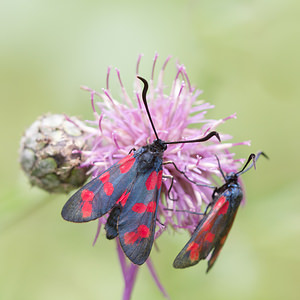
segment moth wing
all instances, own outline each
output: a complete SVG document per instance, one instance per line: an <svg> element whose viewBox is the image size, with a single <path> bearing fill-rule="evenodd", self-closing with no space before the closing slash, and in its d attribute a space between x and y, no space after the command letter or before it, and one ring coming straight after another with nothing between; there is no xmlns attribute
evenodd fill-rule
<svg viewBox="0 0 300 300"><path fill-rule="evenodd" d="M133 152L125 157L85 185L74 194L71 197L64 206L61 213L63 218L68 221L75 222L87 222L98 218L107 213L122 196L128 187L137 175L138 164L137 159L141 152L139 150L134 153Z"/></svg>
<svg viewBox="0 0 300 300"><path fill-rule="evenodd" d="M162 180L162 169L161 164L156 170L153 168L137 177L136 181L133 186L128 199L120 215L118 226L118 231L121 245L124 252L129 259L135 264L140 265L146 261L150 253L154 241L155 227L156 223L157 207L160 195Z"/></svg>
<svg viewBox="0 0 300 300"><path fill-rule="evenodd" d="M225 197L220 197L213 206L209 213L203 217L203 218L197 226L190 239L174 260L173 265L176 268L184 268L195 265L202 259L206 258L211 251L215 248L220 238L228 220L227 209L228 211L229 203Z"/></svg>
<svg viewBox="0 0 300 300"><path fill-rule="evenodd" d="M222 236L217 242L210 258L209 258L207 270L206 272L207 272L211 269L220 253L225 242L228 236L229 232L231 228L237 212L237 210L234 215L231 218L226 228L222 234Z"/></svg>

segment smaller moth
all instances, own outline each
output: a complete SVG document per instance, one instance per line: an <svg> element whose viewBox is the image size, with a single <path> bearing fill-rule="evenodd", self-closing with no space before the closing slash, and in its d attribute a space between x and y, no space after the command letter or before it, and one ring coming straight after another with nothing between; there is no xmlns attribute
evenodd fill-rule
<svg viewBox="0 0 300 300"><path fill-rule="evenodd" d="M211 253L208 263L207 273L212 268L226 240L243 197L242 189L238 181L238 177L254 166L260 155L269 158L262 152L260 152L256 155L252 153L248 159L242 170L236 173L230 173L225 176L221 168L218 158L219 169L225 181L223 185L214 189L211 202L208 206L201 220L197 226L190 239L174 260L173 264L174 268L184 268L192 266L196 264L201 260L206 258ZM252 164L246 169L247 165L252 161ZM208 207L211 207L209 211L207 213Z"/></svg>

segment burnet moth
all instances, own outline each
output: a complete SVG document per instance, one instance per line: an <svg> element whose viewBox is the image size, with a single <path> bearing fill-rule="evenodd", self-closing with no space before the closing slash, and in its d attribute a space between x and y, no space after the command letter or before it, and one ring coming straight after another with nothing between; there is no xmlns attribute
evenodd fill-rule
<svg viewBox="0 0 300 300"><path fill-rule="evenodd" d="M267 158L269 158L262 152L260 152L256 155L252 153L248 159L242 170L236 173L230 173L225 176L223 172L218 158L216 156L218 163L220 172L225 181L225 183L220 187L215 188L212 196L212 200L203 215L203 217L197 226L190 239L174 260L173 265L176 268L184 268L192 266L196 264L201 260L206 258L211 253L208 263L207 273L212 268L225 242L230 230L243 197L242 189L238 181L238 177L249 170L253 165L255 168L255 163L261 154ZM247 168L245 167L252 161L252 164ZM207 211L210 206L210 209L207 213Z"/></svg>
<svg viewBox="0 0 300 300"><path fill-rule="evenodd" d="M109 215L105 226L107 239L112 239L119 236L120 243L123 250L126 255L134 264L141 265L146 261L149 255L153 244L155 231L158 201L159 201L162 183L162 175L163 154L166 150L168 144L204 142L214 136L220 141L219 133L213 131L200 139L182 141L166 142L159 139L149 111L146 99L148 84L146 80L138 76L144 85L142 93L142 97L144 105L156 138L152 143L144 146L137 150L133 149L128 155L116 163L85 185L79 190L67 201L62 210L62 217L68 221L81 223L90 221L99 218L109 212Z"/></svg>

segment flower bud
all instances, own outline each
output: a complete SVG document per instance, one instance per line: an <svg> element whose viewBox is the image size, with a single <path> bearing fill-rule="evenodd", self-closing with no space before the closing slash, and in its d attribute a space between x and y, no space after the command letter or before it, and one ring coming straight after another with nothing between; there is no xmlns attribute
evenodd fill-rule
<svg viewBox="0 0 300 300"><path fill-rule="evenodd" d="M58 114L48 114L40 117L26 130L21 140L20 155L20 162L23 169L29 178L31 184L39 187L49 192L58 193L67 193L73 189L80 187L86 180L88 176L86 173L89 167L79 167L84 162L82 152L91 148L88 141L88 137L87 126L75 117L70 118L64 115Z"/></svg>

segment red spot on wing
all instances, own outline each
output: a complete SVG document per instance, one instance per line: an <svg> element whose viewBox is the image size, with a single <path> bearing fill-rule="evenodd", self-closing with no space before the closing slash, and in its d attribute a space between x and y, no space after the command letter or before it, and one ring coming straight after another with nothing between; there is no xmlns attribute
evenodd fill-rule
<svg viewBox="0 0 300 300"><path fill-rule="evenodd" d="M145 204L141 203L135 203L132 208L133 211L137 213L144 213L146 210L147 206Z"/></svg>
<svg viewBox="0 0 300 300"><path fill-rule="evenodd" d="M197 261L199 259L199 255L200 249L199 247L200 245L194 242L191 242L189 246L187 247L186 251L190 251L190 252L189 256L191 261Z"/></svg>
<svg viewBox="0 0 300 300"><path fill-rule="evenodd" d="M151 172L151 173L147 179L145 184L148 191L151 190L153 190L155 188L157 181L157 175L156 171L155 171Z"/></svg>
<svg viewBox="0 0 300 300"><path fill-rule="evenodd" d="M211 221L208 219L203 223L203 224L201 228L201 231L198 233L200 234L204 231L209 231L211 229L212 225Z"/></svg>
<svg viewBox="0 0 300 300"><path fill-rule="evenodd" d="M92 213L92 202L94 197L94 193L91 191L84 189L81 193L81 198L83 202L81 208L81 210L83 218L90 217Z"/></svg>
<svg viewBox="0 0 300 300"><path fill-rule="evenodd" d="M190 260L193 261L197 261L199 258L199 251L197 250L193 250L195 251L191 251L190 254Z"/></svg>
<svg viewBox="0 0 300 300"><path fill-rule="evenodd" d="M103 183L107 182L109 179L109 175L110 177L109 172L107 172L103 173L103 174L99 176L99 180L103 181L101 182Z"/></svg>
<svg viewBox="0 0 300 300"><path fill-rule="evenodd" d="M139 237L144 238L148 238L150 234L150 229L145 225L140 225L137 230L137 232L139 236Z"/></svg>
<svg viewBox="0 0 300 300"><path fill-rule="evenodd" d="M212 243L214 239L215 236L216 235L210 232L209 231L206 235L204 240L210 243Z"/></svg>
<svg viewBox="0 0 300 300"><path fill-rule="evenodd" d="M137 233L135 232L126 232L124 235L124 240L125 244L134 244L137 240L139 238L148 238L150 235L150 230L147 226L142 224L137 229Z"/></svg>
<svg viewBox="0 0 300 300"><path fill-rule="evenodd" d="M191 251L190 255L190 259L191 261L195 261L199 259L199 251Z"/></svg>
<svg viewBox="0 0 300 300"><path fill-rule="evenodd" d="M213 208L213 210L219 210L224 204L226 200L226 197L225 196L221 196L214 205Z"/></svg>
<svg viewBox="0 0 300 300"><path fill-rule="evenodd" d="M188 251L192 251L198 249L199 248L199 244L194 242L191 242L187 248L186 250Z"/></svg>
<svg viewBox="0 0 300 300"><path fill-rule="evenodd" d="M118 164L120 165L120 172L123 174L128 172L131 168L135 162L135 158L133 156L134 153L132 151L132 153L120 160Z"/></svg>
<svg viewBox="0 0 300 300"><path fill-rule="evenodd" d="M229 201L226 201L225 203L220 209L218 213L218 215L225 214L227 213L229 206Z"/></svg>
<svg viewBox="0 0 300 300"><path fill-rule="evenodd" d="M133 205L132 210L137 213L144 213L146 211L151 213L155 212L156 208L156 202L152 201L150 202L149 202L147 206L145 204L141 203L137 203Z"/></svg>
<svg viewBox="0 0 300 300"><path fill-rule="evenodd" d="M124 206L127 201L130 194L130 192L127 194L126 195L127 190L125 190L123 194L121 196L117 201L116 203L121 203L122 206L124 207Z"/></svg>
<svg viewBox="0 0 300 300"><path fill-rule="evenodd" d="M201 230L198 235L199 235L206 231L210 231L215 222L217 216L221 214L225 214L227 211L229 206L229 202L227 201L225 196L221 196L214 205L211 212L210 211L209 216L205 221L201 227Z"/></svg>
<svg viewBox="0 0 300 300"><path fill-rule="evenodd" d="M147 212L154 213L156 209L156 202L154 201L152 201L148 203L147 208Z"/></svg>
<svg viewBox="0 0 300 300"><path fill-rule="evenodd" d="M162 175L163 171L161 169L158 173L157 180L157 188L160 189L161 188L162 180Z"/></svg>
<svg viewBox="0 0 300 300"><path fill-rule="evenodd" d="M134 152L131 152L130 154L121 159L121 160L117 163L121 165L122 164L131 159L134 154Z"/></svg>
<svg viewBox="0 0 300 300"><path fill-rule="evenodd" d="M139 237L137 233L133 232L126 232L124 235L124 240L125 244L134 244L138 238Z"/></svg>
<svg viewBox="0 0 300 300"><path fill-rule="evenodd" d="M109 182L105 182L103 188L106 195L111 196L114 190L113 184Z"/></svg>

